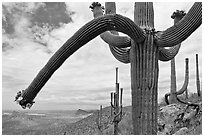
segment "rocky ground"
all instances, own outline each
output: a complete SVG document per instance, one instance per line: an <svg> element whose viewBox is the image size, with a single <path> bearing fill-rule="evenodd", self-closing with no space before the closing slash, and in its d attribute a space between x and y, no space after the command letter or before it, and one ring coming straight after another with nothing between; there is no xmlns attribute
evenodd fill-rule
<svg viewBox="0 0 204 137"><path fill-rule="evenodd" d="M188 106L180 103L167 105L159 105L158 114L158 135L201 135L202 133L202 103L201 98L192 98L185 101L192 101L197 104L198 104L198 108L191 107L185 108ZM103 109L102 114L102 126L100 130L99 130L97 125L96 122L97 117L97 113L94 113L86 118L74 123L67 126L65 134L80 135L95 135L99 134L108 135L112 135L113 133L113 123L111 122L110 111L110 107L107 107ZM131 106L130 106L123 108L123 117L120 123L119 124L119 131L121 135L131 135L132 133L132 121Z"/></svg>

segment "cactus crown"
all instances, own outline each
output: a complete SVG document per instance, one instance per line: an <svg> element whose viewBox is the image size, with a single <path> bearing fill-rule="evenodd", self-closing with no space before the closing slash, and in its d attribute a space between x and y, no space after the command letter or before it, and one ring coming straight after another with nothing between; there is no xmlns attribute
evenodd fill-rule
<svg viewBox="0 0 204 137"><path fill-rule="evenodd" d="M101 7L104 11L104 6L103 6L98 2L94 2L88 7L92 9L92 10L96 7Z"/></svg>
<svg viewBox="0 0 204 137"><path fill-rule="evenodd" d="M181 18L185 16L186 14L184 10L177 10L174 12L173 13L171 16L172 20L173 19L176 17L181 17Z"/></svg>

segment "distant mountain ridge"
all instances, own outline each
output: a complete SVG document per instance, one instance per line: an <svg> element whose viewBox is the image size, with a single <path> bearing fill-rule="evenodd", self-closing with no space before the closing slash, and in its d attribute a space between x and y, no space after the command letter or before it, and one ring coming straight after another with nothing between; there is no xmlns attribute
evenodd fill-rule
<svg viewBox="0 0 204 137"><path fill-rule="evenodd" d="M94 110L88 110L78 109L75 114L77 116L90 114L96 111Z"/></svg>

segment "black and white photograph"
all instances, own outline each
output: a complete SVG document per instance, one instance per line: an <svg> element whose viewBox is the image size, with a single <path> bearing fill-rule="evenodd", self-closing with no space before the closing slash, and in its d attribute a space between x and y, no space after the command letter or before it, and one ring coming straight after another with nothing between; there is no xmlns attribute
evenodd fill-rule
<svg viewBox="0 0 204 137"><path fill-rule="evenodd" d="M28 2L11 2L3 1L2 6L2 120L2 135L202 135L202 2L163 2L111 1L102 1L96 2L92 1Z"/></svg>

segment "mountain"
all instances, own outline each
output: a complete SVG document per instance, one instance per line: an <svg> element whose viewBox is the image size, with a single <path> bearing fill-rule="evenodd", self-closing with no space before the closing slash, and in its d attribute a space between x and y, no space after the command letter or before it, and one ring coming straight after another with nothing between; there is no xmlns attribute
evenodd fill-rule
<svg viewBox="0 0 204 137"><path fill-rule="evenodd" d="M93 111L88 111L80 109L78 109L75 114L77 116L83 115L87 115L93 113Z"/></svg>

